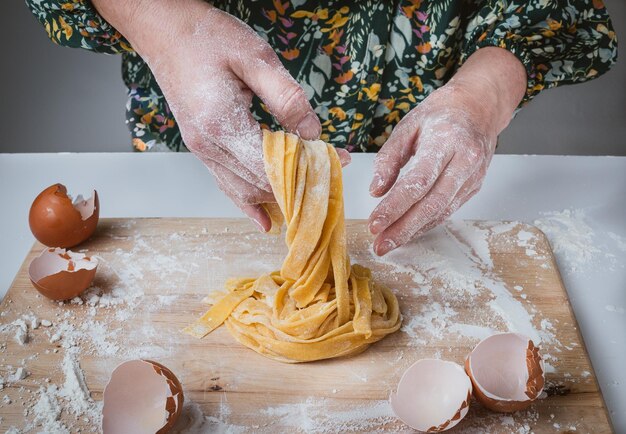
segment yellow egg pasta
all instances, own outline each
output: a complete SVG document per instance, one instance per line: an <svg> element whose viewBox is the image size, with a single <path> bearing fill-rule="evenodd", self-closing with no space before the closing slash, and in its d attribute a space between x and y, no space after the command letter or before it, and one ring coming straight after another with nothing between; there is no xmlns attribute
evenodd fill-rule
<svg viewBox="0 0 626 434"><path fill-rule="evenodd" d="M321 141L306 141L293 134L264 131L263 144L265 168L278 204L265 205L272 219L274 232L286 223L286 243L289 250L280 270L257 278L231 279L226 284L227 295L215 301L209 311L184 331L198 337L204 337L223 323L239 342L265 356L283 362L305 362L357 354L385 336L399 329L401 320L397 299L390 289L372 282L370 270L358 265L351 265L347 252L343 200L343 190L341 164L333 147Z"/></svg>

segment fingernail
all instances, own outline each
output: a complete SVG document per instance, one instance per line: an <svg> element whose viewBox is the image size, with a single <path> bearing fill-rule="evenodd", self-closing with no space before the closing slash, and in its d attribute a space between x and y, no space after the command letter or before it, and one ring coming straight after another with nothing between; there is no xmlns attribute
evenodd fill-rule
<svg viewBox="0 0 626 434"><path fill-rule="evenodd" d="M266 233L264 232L268 232L267 231L263 225L257 220L256 219L252 219L256 225L257 225L261 232Z"/></svg>
<svg viewBox="0 0 626 434"><path fill-rule="evenodd" d="M376 255L381 256L396 248L396 243L391 240L385 240L379 244L376 250Z"/></svg>
<svg viewBox="0 0 626 434"><path fill-rule="evenodd" d="M296 128L296 133L301 137L308 140L313 140L319 138L321 131L321 125L318 118L314 113L310 112L299 123Z"/></svg>
<svg viewBox="0 0 626 434"><path fill-rule="evenodd" d="M381 229L385 227L386 221L382 218L376 218L370 225L369 229L372 234L376 234L381 231Z"/></svg>
<svg viewBox="0 0 626 434"><path fill-rule="evenodd" d="M383 185L383 181L379 174L375 173L369 188L370 194L374 193L377 190Z"/></svg>

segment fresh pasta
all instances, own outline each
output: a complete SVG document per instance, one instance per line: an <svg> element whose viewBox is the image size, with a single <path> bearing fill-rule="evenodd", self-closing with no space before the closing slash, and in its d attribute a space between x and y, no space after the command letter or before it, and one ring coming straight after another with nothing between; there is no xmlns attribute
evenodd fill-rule
<svg viewBox="0 0 626 434"><path fill-rule="evenodd" d="M227 293L220 296L200 319L185 329L188 333L202 338L223 324L239 342L263 355L282 362L305 362L357 354L365 350L368 346L400 328L401 318L397 299L390 289L372 282L370 270L358 265L351 265L347 252L341 164L333 147L321 141L307 141L289 133L264 131L263 144L265 168L277 202L266 206L272 218L274 231L286 223L285 235L288 252L280 270L255 278L230 279L226 285Z"/></svg>

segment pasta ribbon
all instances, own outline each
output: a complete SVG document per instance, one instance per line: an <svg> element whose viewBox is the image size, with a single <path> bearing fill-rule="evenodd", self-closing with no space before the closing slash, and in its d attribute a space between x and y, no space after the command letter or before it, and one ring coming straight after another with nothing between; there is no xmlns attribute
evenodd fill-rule
<svg viewBox="0 0 626 434"><path fill-rule="evenodd" d="M272 219L274 232L286 223L285 236L288 252L280 270L257 278L230 280L227 284L227 294L213 304L209 311L184 331L201 338L223 324L239 342L265 356L283 362L306 362L357 354L365 350L368 346L400 328L401 320L397 298L389 289L372 281L370 269L357 265L351 265L347 252L341 164L334 147L321 141L307 141L289 133L264 131L263 144L265 169L278 203L265 205Z"/></svg>

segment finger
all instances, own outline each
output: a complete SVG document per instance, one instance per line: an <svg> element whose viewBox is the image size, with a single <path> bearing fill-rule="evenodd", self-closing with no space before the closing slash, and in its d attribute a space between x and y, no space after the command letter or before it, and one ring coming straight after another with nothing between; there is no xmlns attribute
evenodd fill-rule
<svg viewBox="0 0 626 434"><path fill-rule="evenodd" d="M249 183L265 191L271 192L271 187L264 171L263 174L264 176L261 178L247 168L233 155L226 149L216 146L211 150L211 154L208 158L220 164L230 171L242 178Z"/></svg>
<svg viewBox="0 0 626 434"><path fill-rule="evenodd" d="M465 203L481 189L479 187L463 194L459 193L456 198L452 201L448 208L439 216L431 222L426 225L417 231L413 237L413 239L419 237L445 221Z"/></svg>
<svg viewBox="0 0 626 434"><path fill-rule="evenodd" d="M270 191L271 187L267 178L264 167L262 145L262 133L259 125L250 113L249 108L250 101L244 101L243 105L239 105L227 108L230 112L217 127L217 131L215 136L218 146L232 155L249 171L254 174L259 183L258 186L265 190ZM243 175L235 170L236 175Z"/></svg>
<svg viewBox="0 0 626 434"><path fill-rule="evenodd" d="M482 185L483 176L478 170L469 178L461 188L444 213L446 219L455 212L479 191ZM426 232L424 230L420 233Z"/></svg>
<svg viewBox="0 0 626 434"><path fill-rule="evenodd" d="M350 153L346 150L342 148L335 148L336 151L338 155L342 167L346 167L347 165L351 163L351 157Z"/></svg>
<svg viewBox="0 0 626 434"><path fill-rule="evenodd" d="M203 161L212 173L216 179L220 189L239 204L246 204L246 205L275 202L273 193L260 189L253 185L213 160L208 159Z"/></svg>
<svg viewBox="0 0 626 434"><path fill-rule="evenodd" d="M370 215L369 224L370 231L374 234L382 232L407 212L410 208L424 197L434 186L446 166L450 162L452 155L446 152L432 152L431 148L421 145L413 158L412 166L407 171L395 184Z"/></svg>
<svg viewBox="0 0 626 434"><path fill-rule="evenodd" d="M252 97L251 93L234 74L213 82L202 83L195 88L200 103L181 107L177 117L186 120L185 125L181 124L181 133L188 148L203 160L212 159L227 167L232 171L261 188L269 191L270 187L264 168L262 146L262 133L259 125L252 116L249 109Z"/></svg>
<svg viewBox="0 0 626 434"><path fill-rule="evenodd" d="M289 132L296 133L301 137L308 140L314 140L320 137L321 131L321 124L309 102L307 96L302 88L284 67L273 50L269 46L265 46L259 50L257 59L245 59L238 63L238 67L234 69L239 78L262 100L281 125Z"/></svg>
<svg viewBox="0 0 626 434"><path fill-rule="evenodd" d="M416 203L403 215L396 221L377 236L374 242L374 251L381 256L411 240L419 231L430 223L435 221L447 210L462 187L472 174L462 167L458 168L454 159L436 182L434 186L423 199Z"/></svg>
<svg viewBox="0 0 626 434"><path fill-rule="evenodd" d="M421 236L442 223L446 220L481 189L479 185L478 187L474 187L471 191L464 191L463 187L451 203L447 209L439 216L431 222L427 224L416 232L413 239ZM476 182L473 179L472 182Z"/></svg>
<svg viewBox="0 0 626 434"><path fill-rule="evenodd" d="M403 118L393 130L386 142L378 152L374 164L374 172L372 181L370 185L370 194L375 197L379 197L385 194L396 181L401 170L415 152L419 127L417 111L412 111Z"/></svg>
<svg viewBox="0 0 626 434"><path fill-rule="evenodd" d="M215 177L219 187L233 202L246 215L253 221L262 232L268 232L271 228L272 224L271 219L263 206L259 204L250 204L242 202L237 196L233 194L232 188L233 184L227 172L224 168L217 165L211 169ZM271 201L274 201L273 196Z"/></svg>
<svg viewBox="0 0 626 434"><path fill-rule="evenodd" d="M253 221L262 232L266 232L270 231L272 224L271 220L267 212L262 206L257 204L258 205L239 205L240 209Z"/></svg>

